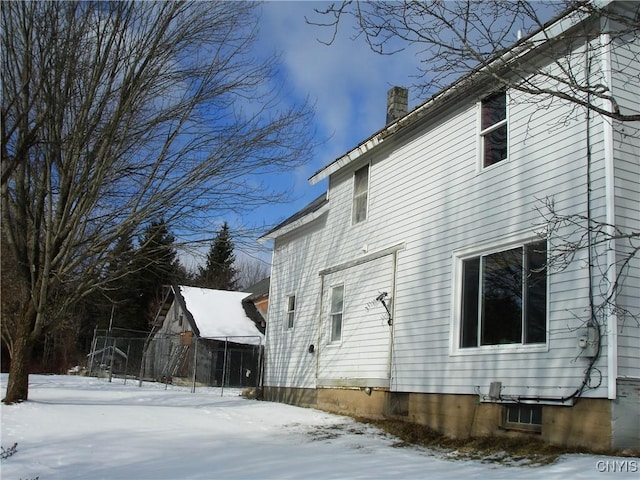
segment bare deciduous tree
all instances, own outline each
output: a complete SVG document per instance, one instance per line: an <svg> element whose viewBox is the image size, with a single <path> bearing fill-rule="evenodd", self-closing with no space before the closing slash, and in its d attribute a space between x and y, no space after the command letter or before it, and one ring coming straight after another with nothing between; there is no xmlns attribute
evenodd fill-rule
<svg viewBox="0 0 640 480"><path fill-rule="evenodd" d="M269 276L269 267L267 263L258 258L246 257L236 262L236 268L238 272L238 286L239 290L243 291Z"/></svg>
<svg viewBox="0 0 640 480"><path fill-rule="evenodd" d="M20 295L10 330L2 329L11 353L11 370L4 403L20 402L28 397L28 360L33 344L56 325L79 299L100 287L113 244L124 234L139 235L144 224L162 217L174 230L202 228L201 215L239 209L274 198L278 193L245 178L289 168L308 156L311 144L307 129L312 111L306 104L288 107L280 101L275 83L276 58L261 62L249 53L256 34L257 4L246 2L132 2L6 2L1 9L2 51L1 169L3 234L15 263ZM63 291L65 295L52 304L52 294Z"/></svg>

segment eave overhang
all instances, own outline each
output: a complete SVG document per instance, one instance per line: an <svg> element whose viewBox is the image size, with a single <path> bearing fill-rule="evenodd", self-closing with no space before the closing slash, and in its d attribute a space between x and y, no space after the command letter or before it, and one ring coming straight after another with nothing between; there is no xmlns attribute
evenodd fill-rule
<svg viewBox="0 0 640 480"><path fill-rule="evenodd" d="M257 239L261 243L277 238L301 227L313 221L321 216L329 210L329 201L326 192L324 193L302 209L294 214Z"/></svg>

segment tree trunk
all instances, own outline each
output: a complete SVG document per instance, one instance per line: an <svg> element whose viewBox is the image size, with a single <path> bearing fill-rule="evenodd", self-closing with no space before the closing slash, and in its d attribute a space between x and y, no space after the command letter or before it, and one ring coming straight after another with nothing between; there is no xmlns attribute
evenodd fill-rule
<svg viewBox="0 0 640 480"><path fill-rule="evenodd" d="M31 323L28 315L23 315L17 326L17 333L11 353L11 363L6 393L6 397L1 401L6 404L18 403L27 400L28 396L29 370L29 366L33 344L30 327Z"/></svg>

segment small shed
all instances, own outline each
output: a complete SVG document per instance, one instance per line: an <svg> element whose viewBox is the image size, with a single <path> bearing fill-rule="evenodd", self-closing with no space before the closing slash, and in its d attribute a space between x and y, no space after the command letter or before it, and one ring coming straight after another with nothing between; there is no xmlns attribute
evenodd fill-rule
<svg viewBox="0 0 640 480"><path fill-rule="evenodd" d="M256 387L259 381L264 337L264 329L248 316L243 300L252 293L210 289L197 287L175 285L168 288L157 315L145 354L145 377L165 381L176 381L179 377L189 381L194 377L198 384L213 386Z"/></svg>

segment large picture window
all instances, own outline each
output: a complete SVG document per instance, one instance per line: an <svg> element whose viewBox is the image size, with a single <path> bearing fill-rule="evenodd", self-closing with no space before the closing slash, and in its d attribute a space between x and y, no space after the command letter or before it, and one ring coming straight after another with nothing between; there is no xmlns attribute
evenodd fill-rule
<svg viewBox="0 0 640 480"><path fill-rule="evenodd" d="M330 337L330 342L337 342L341 341L342 335L343 316L344 296L344 285L340 285L331 288L331 293L330 322L331 326Z"/></svg>
<svg viewBox="0 0 640 480"><path fill-rule="evenodd" d="M354 224L364 221L367 217L368 192L369 174L369 166L367 165L355 171L354 176L354 185L353 208L352 218Z"/></svg>
<svg viewBox="0 0 640 480"><path fill-rule="evenodd" d="M504 91L485 98L482 102L481 107L481 130L480 134L481 140L482 163L483 167L487 167L506 159L508 154L507 131L506 94Z"/></svg>
<svg viewBox="0 0 640 480"><path fill-rule="evenodd" d="M546 301L547 293L546 262L546 241L541 241L503 251L466 259L462 263L461 328L460 344L463 348L489 345L545 343L546 339Z"/></svg>

